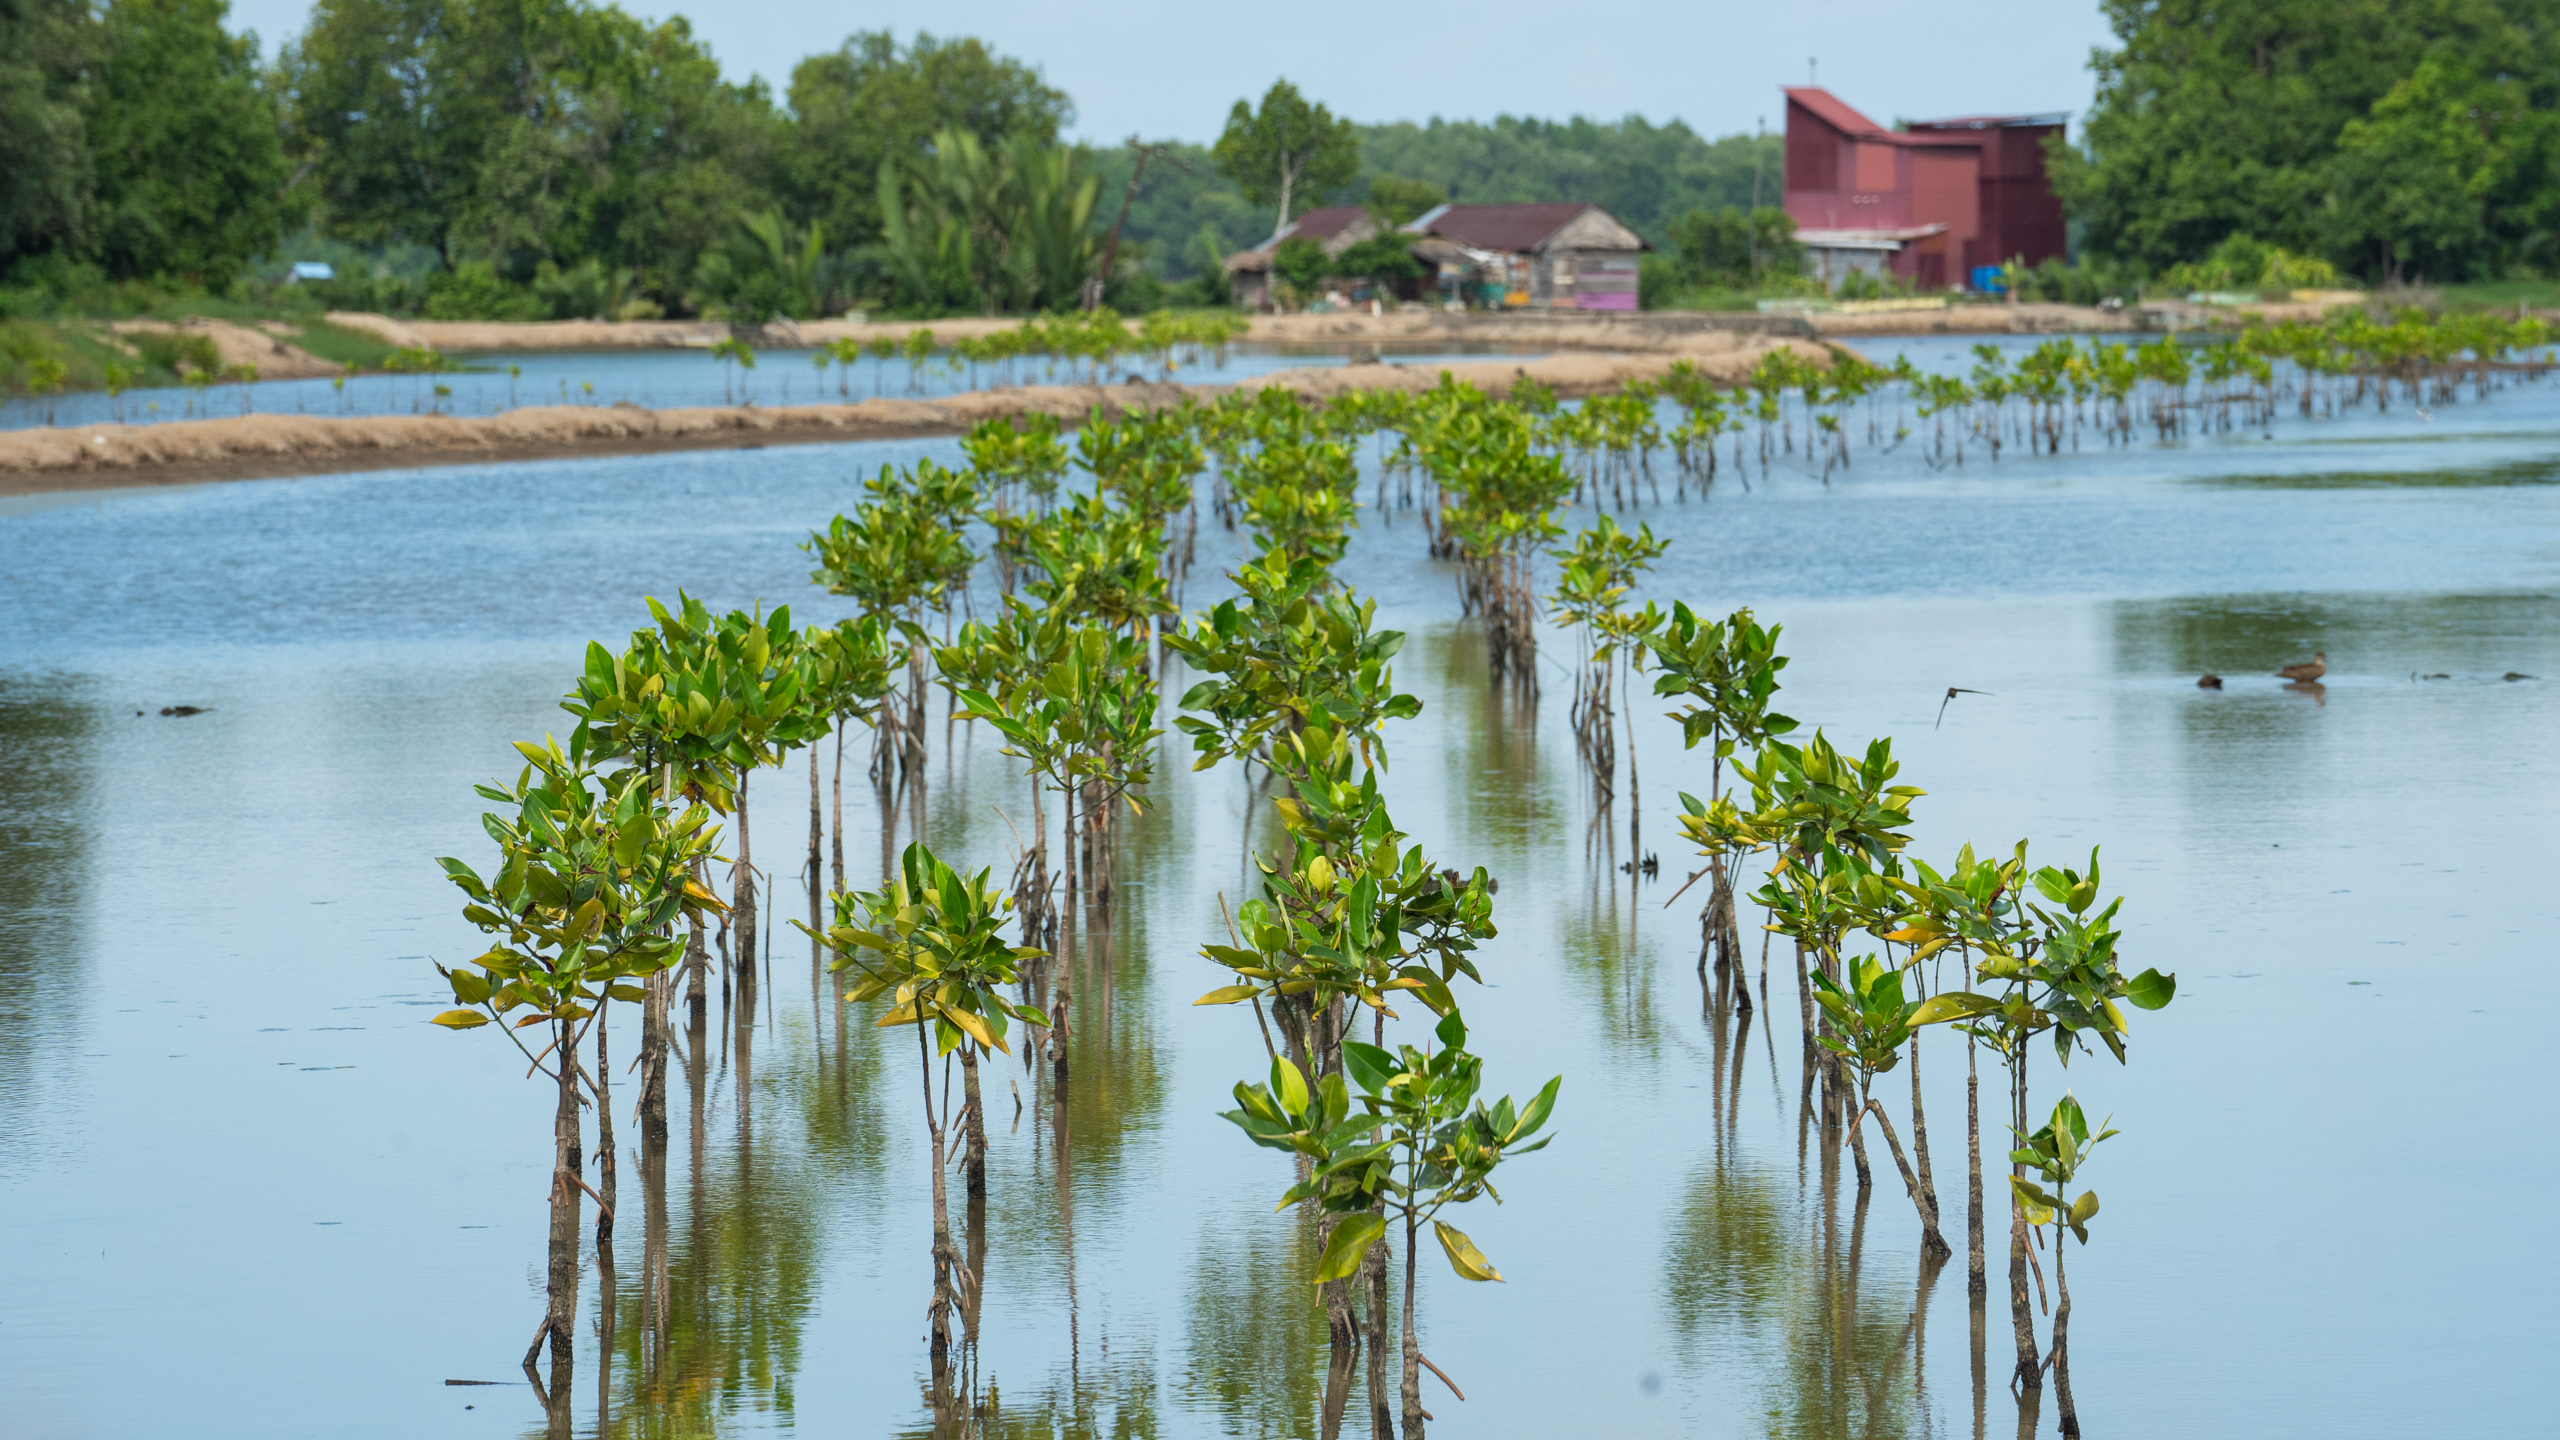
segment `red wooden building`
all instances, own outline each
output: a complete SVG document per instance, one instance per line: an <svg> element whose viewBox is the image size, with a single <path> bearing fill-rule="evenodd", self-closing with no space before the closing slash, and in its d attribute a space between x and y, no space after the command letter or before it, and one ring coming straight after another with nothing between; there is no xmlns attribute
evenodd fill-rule
<svg viewBox="0 0 2560 1440"><path fill-rule="evenodd" d="M1928 289L1965 285L1975 268L2022 258L2029 266L2066 253L2063 211L2046 178L2044 138L2064 132L2063 114L1967 117L1910 123L1905 131L1888 130L1818 87L1787 87L1784 207L1796 223L1809 270L1835 283L1849 271L1886 272Z"/></svg>

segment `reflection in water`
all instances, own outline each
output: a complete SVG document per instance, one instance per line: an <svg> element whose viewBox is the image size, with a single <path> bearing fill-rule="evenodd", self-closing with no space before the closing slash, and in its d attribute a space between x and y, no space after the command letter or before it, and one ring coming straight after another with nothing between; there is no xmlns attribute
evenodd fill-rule
<svg viewBox="0 0 2560 1440"><path fill-rule="evenodd" d="M344 674L401 702L328 706L330 748L262 815L309 706L166 721L84 709L63 682L11 672L0 705L0 1180L40 1241L0 1258L9 1386L113 1436L273 1373L274 1341L150 1353L151 1388L98 1385L84 1323L154 1307L177 1333L283 1334L358 1277L451 1244L457 1269L421 1278L460 1376L513 1349L524 1235L482 1226L528 1173L426 1138L424 1115L492 1070L414 1043L427 952L453 943L451 904L417 862L468 832L491 751L556 719L557 657L527 660L521 611L552 615L574 642L628 625L630 555L674 556L663 577L727 576L724 604L798 594L797 528L842 502L842 451L307 482L156 498L94 523L48 511L6 597L65 665L176 643L280 696L304 693L314 633L384 650ZM2335 1159L2290 1153L2243 1054L2311 1068L2342 1105L2438 1107L2437 1066L2380 1075L2363 1056L2463 1041L2462 1085L2505 1084L2521 1046L2451 996L2519 955L2547 845L2513 817L2548 808L2547 689L2497 676L2555 672L2547 597L2421 593L2474 582L2530 589L2549 571L2527 490L2261 495L2158 482L2212 456L2151 450L1941 478L1867 470L1824 497L1786 479L1648 517L1681 536L1660 596L1750 602L1791 624L1790 712L1839 733L1907 735L1931 853L2033 833L2049 858L2103 839L2158 949L2196 955L2196 999L2144 1034L2144 1064L2094 1073L2162 1141L2110 1212L2179 1235L2177 1249L2092 1250L2092 1266L2158 1264L2157 1283L2111 1287L2116 1343L2080 1383L2137 1429L2203 1433L2265 1418L2258 1387L2193 1352L2276 1332L2317 1364L2381 1373L2328 1266L2276 1272L2157 1178L2181 1173L2166 1136L2206 1143L2253 1194ZM1568 1075L1560 1142L1489 1217L1511 1285L1424 1287L1425 1325L1473 1396L1451 1434L2012 1433L2004 1364L1969 1393L1962 1286L1918 1269L1911 1214L1887 1166L1864 1208L1802 1079L1789 953L1693 980L1694 905L1615 883L1632 804L1596 828L1567 740L1486 674L1484 644L1403 522L1362 532L1354 572L1411 639L1397 676L1429 709L1390 740L1395 815L1437 857L1503 881L1476 1009L1505 1059ZM988 1190L960 1227L981 1286L962 1318L963 1417L985 1435L1300 1435L1320 1432L1327 1348L1302 1217L1269 1210L1285 1181L1212 1117L1261 1054L1251 1017L1188 1008L1216 980L1192 952L1246 886L1241 849L1274 841L1268 793L1234 768L1186 779L1178 743L1160 766L1158 810L1126 821L1111 914L1077 916L1031 1003L1067 994L1069 1079L1029 1044L988 1071ZM883 1032L818 969L802 1005L790 937L762 928L780 981L733 968L729 1009L675 1038L669 1140L621 1167L617 1245L586 1285L580 1435L931 1431L922 1319L930 1290L913 1037ZM886 824L853 767L842 848L859 887L912 835L1002 874L1025 810L1019 773L964 724ZM233 954L280 977L277 1024L244 1002L187 1038L83 1000ZM427 1363L409 1316L338 1345L273 1427L331 1433ZM2533 1313L2466 1270L2479 1240L2417 1232L2360 1253L2430 1321ZM2345 1009L2381 992L2336 984L2414 950L2344 952L2338 932L2381 912L2380 945L2443 931L2428 997L2377 1040ZM2236 1032L2210 985L2229 959L2316 1012L2322 1046ZM438 669L437 695L493 696L462 725L381 676L416 659L427 614L465 646L518 646ZM2481 1366L2481 1385L2378 1395L2511 1430L2520 1366ZM1704 789L1676 736L1645 735L1646 835L1661 843L1675 788ZM245 899L213 843L125 857L183 806L202 833L238 846L270 888ZM174 1113L204 1149L179 1155L225 1204L153 1214ZM558 558L500 614L465 603L491 551ZM2404 1211L2438 1203L2395 1123L2373 1127ZM226 1252L259 1273L205 1302L166 1280ZM1947 683L1999 666L2000 700L1927 727ZM422 1136L350 1167L335 1142L389 1116ZM315 561L446 534L392 575ZM2335 662L2321 694L2287 693L2270 671L2321 648ZM615 1018L619 1138L629 1144L636 1029ZM58 1237L113 1222L135 1242L100 1268ZM1961 1115L1959 1056L1929 1056L1932 1113ZM1668 1381L1659 1395L1601 1372L1643 1348ZM74 1167L16 1163L59 1133L97 1153ZM1952 1210L1962 1132L1941 1118L1938 1174ZM2408 760L2463 751L2499 757L2493 777ZM1365 1363L1346 1394L1345 1434L1368 1436ZM424 1411L384 1410L381 1434L439 1433ZM2195 1383L2146 1388L2148 1345ZM533 486L547 533L508 527ZM229 583L248 564L272 565L290 587ZM2391 1434L2388 1403L2336 1433ZM801 908L783 863L768 918ZM536 1434L550 1418L516 1400L507 1423ZM2234 917L2276 938L2215 942ZM2382 814L2403 829L2344 854ZM266 671L241 634L294 657ZM2386 885L2426 902L2372 908Z"/></svg>
<svg viewBox="0 0 2560 1440"><path fill-rule="evenodd" d="M1709 1038L1710 1142L1678 1200L1665 1248L1661 1296L1665 1327L1694 1367L1723 1368L1739 1356L1751 1360L1766 1434L1813 1437L1886 1436L1918 1433L1927 1414L1923 1373L1926 1310L1943 1265L1922 1263L1914 1280L1900 1251L1873 1261L1868 1255L1869 1210L1878 1192L1845 1183L1839 1131L1798 1115L1798 1137L1813 1146L1794 1180L1743 1159L1737 1130L1755 1039L1729 982L1702 981L1702 1015ZM1779 1079L1774 1044L1759 1047L1774 1080ZM1789 1077L1801 1093L1807 1077Z"/></svg>
<svg viewBox="0 0 2560 1440"><path fill-rule="evenodd" d="M43 688L0 678L0 809L0 1149L20 1156L49 1149L45 1119L59 1086L76 1071L65 1058L84 1022L85 962L94 952L86 933L90 911L81 898L90 881L87 858L100 712L78 689ZM128 723L171 726L190 722L144 717Z"/></svg>

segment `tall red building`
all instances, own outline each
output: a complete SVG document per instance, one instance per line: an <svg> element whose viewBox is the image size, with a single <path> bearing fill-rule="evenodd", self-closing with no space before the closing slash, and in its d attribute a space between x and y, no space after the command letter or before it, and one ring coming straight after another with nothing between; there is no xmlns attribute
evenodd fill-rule
<svg viewBox="0 0 2560 1440"><path fill-rule="evenodd" d="M1787 87L1783 205L1794 221L1810 267L1835 283L1846 271L1888 272L1930 289L1965 284L1974 269L2020 258L2031 265L2066 253L2063 210L2046 177L2044 138L2063 133L2065 115L1981 116L1911 123L1905 131L1888 130L1818 87Z"/></svg>

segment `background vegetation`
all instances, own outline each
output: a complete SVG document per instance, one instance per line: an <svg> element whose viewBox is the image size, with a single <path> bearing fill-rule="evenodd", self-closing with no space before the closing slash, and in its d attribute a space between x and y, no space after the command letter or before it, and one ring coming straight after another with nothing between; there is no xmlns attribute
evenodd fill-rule
<svg viewBox="0 0 2560 1440"><path fill-rule="evenodd" d="M862 31L799 63L783 90L729 82L682 17L654 23L592 0L320 0L304 33L272 47L226 32L227 0L5 0L0 5L0 318L191 313L218 299L275 312L343 306L441 318L810 316L854 307L900 314L1037 310L1074 305L1109 252L1102 299L1125 312L1221 300L1213 258L1270 236L1280 187L1227 145L1159 142L1133 195L1137 146L1064 144L1076 108L1036 67L972 39ZM2481 300L2540 299L2560 246L2560 0L2106 1L2118 45L2093 56L2099 101L2054 168L2073 216L2076 262L2025 282L2041 298L2088 299L2140 285L2250 288L2321 274L2387 284L2469 285ZM1676 121L1524 118L1358 124L1280 82L1271 93L1324 118L1328 151L1291 184L1290 207L1367 202L1395 220L1445 201L1585 200L1603 205L1651 241L1646 302L1721 305L1799 287L1780 216L1777 135L1703 137ZM328 260L337 280L284 288L293 260Z"/></svg>

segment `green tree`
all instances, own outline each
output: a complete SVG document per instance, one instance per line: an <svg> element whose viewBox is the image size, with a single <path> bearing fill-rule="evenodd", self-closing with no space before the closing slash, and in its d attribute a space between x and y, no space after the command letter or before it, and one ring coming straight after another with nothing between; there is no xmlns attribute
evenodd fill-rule
<svg viewBox="0 0 2560 1440"><path fill-rule="evenodd" d="M90 161L82 120L86 66L95 35L86 7L77 0L0 0L0 272L19 260L80 239L85 233L90 195Z"/></svg>
<svg viewBox="0 0 2560 1440"><path fill-rule="evenodd" d="M823 223L830 233L855 244L880 237L884 225L876 180L884 162L917 163L935 149L934 136L945 130L970 136L983 147L998 147L1018 135L1048 146L1075 114L1067 94L1046 84L1038 68L1000 55L976 38L939 39L921 31L910 46L901 47L891 31L852 34L835 51L807 57L793 71L786 98L794 118L787 165L788 182L798 217Z"/></svg>
<svg viewBox="0 0 2560 1440"><path fill-rule="evenodd" d="M286 124L286 151L303 176L292 203L309 208L323 232L364 246L409 242L433 247L448 267L478 259L514 285L530 281L545 258L569 264L591 257L638 270L644 289L668 302L681 298L701 250L728 237L740 216L769 206L779 122L760 85L730 86L681 18L650 27L618 9L568 0L320 0L307 31L280 56L274 80Z"/></svg>
<svg viewBox="0 0 2560 1440"><path fill-rule="evenodd" d="M930 154L912 161L883 160L876 177L884 241L881 250L904 303L926 310L960 309L988 312L1070 308L1096 270L1101 241L1095 222L1100 182L1079 163L1079 152L1022 133L990 146L968 131L938 131Z"/></svg>
<svg viewBox="0 0 2560 1440"><path fill-rule="evenodd" d="M1360 149L1356 128L1347 120L1335 118L1326 106L1307 101L1294 85L1281 78L1267 91L1258 109L1238 99L1212 152L1220 172L1256 204L1277 206L1274 235L1287 227L1294 207L1305 196L1320 196L1350 182L1359 167Z"/></svg>
<svg viewBox="0 0 2560 1440"><path fill-rule="evenodd" d="M2548 70L2554 27L2524 8L2474 0L2105 0L2104 11L2119 44L2091 55L2097 97L2076 147L2057 146L2050 157L2057 188L2085 228L2092 251L2158 268L2197 256L2235 229L2298 252L2318 249L2334 183L2332 165L2343 128L2410 76L2413 57L2431 56L2484 73Z"/></svg>
<svg viewBox="0 0 2560 1440"><path fill-rule="evenodd" d="M258 81L255 38L226 33L227 0L118 0L104 8L87 124L96 182L96 251L111 277L178 276L220 289L240 263L270 247L277 237L279 191L286 177L272 98Z"/></svg>
<svg viewBox="0 0 2560 1440"><path fill-rule="evenodd" d="M2412 271L2450 280L2487 258L2486 203L2505 153L2494 137L2501 120L2521 121L2526 107L2520 84L2489 84L2459 66L2430 57L2373 104L2369 115L2347 121L2339 136L2336 163L2337 198L2329 240L2335 254L2367 259L2384 280L2397 283Z"/></svg>
<svg viewBox="0 0 2560 1440"><path fill-rule="evenodd" d="M1449 195L1445 187L1434 182L1391 175L1377 175L1370 180L1367 192L1367 206L1383 225L1402 226L1435 208L1448 203Z"/></svg>
<svg viewBox="0 0 2560 1440"><path fill-rule="evenodd" d="M1280 244L1273 253L1272 268L1279 278L1291 287L1302 300L1314 298L1324 279L1334 272L1334 261L1319 242L1304 236L1292 236Z"/></svg>
<svg viewBox="0 0 2560 1440"><path fill-rule="evenodd" d="M1691 282L1739 289L1753 286L1770 272L1791 273L1799 269L1794 222L1779 206L1763 206L1755 210L1730 205L1714 210L1693 210L1670 222L1669 241Z"/></svg>
<svg viewBox="0 0 2560 1440"><path fill-rule="evenodd" d="M1656 125L1638 116L1606 122L1579 117L1558 121L1502 115L1489 122L1431 120L1360 127L1363 174L1372 178L1401 177L1438 187L1446 198L1468 204L1568 200L1594 202L1656 244L1664 243L1671 219L1692 210L1750 206L1777 198L1783 136L1740 134L1708 140L1677 121ZM1755 195L1755 172L1763 185Z"/></svg>

